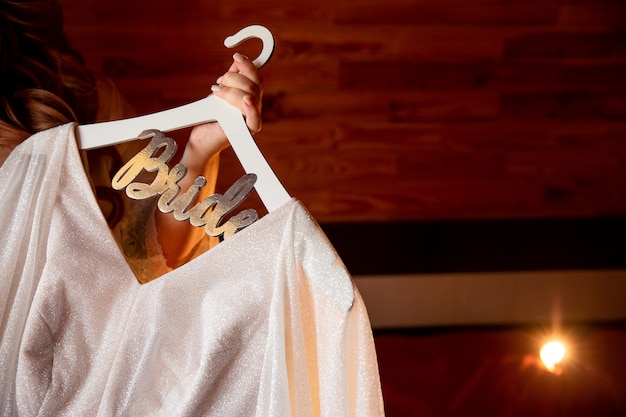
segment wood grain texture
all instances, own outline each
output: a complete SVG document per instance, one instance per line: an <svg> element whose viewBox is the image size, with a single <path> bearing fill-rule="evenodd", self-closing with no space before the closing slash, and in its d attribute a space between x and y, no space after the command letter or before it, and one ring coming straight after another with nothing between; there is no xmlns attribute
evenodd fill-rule
<svg viewBox="0 0 626 417"><path fill-rule="evenodd" d="M232 52L221 45L224 37L251 23L267 25L276 38L276 51L269 65L264 68L264 128L257 136L260 147L290 193L303 201L317 220L323 223L406 220L626 216L626 3L622 0L338 0L313 0L303 5L286 0L157 2L112 0L107 2L63 0L68 37L95 72L111 77L139 113L148 113L200 99L210 92L211 83L228 68ZM233 154L223 154L220 187L225 190L239 169ZM259 45L251 41L239 49L252 57L257 53Z"/></svg>

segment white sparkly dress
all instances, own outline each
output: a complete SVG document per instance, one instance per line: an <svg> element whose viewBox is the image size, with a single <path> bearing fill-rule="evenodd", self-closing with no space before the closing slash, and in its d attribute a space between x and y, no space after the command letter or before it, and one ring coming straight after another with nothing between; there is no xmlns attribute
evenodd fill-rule
<svg viewBox="0 0 626 417"><path fill-rule="evenodd" d="M383 416L383 405L376 357L369 320L362 300L337 254L300 202L292 200L190 262L146 284L139 283L117 245L93 195L76 146L72 123L36 134L15 149L0 170L0 248L0 416L316 416Z"/></svg>

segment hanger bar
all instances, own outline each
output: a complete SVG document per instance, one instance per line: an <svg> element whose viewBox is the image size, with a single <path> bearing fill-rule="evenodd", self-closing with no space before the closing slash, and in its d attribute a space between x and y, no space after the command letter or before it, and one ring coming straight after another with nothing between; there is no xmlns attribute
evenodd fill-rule
<svg viewBox="0 0 626 417"><path fill-rule="evenodd" d="M146 129L155 129L167 132L197 125L217 120L211 103L220 99L213 95L204 98L191 103L170 109L137 117L77 126L77 139L79 149L87 150L114 145L137 139L138 135Z"/></svg>

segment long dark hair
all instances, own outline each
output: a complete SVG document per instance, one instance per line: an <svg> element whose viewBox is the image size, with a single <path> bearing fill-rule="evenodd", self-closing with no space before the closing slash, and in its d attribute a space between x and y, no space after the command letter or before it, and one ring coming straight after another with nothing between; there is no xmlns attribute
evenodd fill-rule
<svg viewBox="0 0 626 417"><path fill-rule="evenodd" d="M94 122L98 108L98 96L95 78L87 69L81 56L70 47L63 32L63 17L60 4L55 0L0 0L0 147L12 148L34 133L72 121L80 123Z"/></svg>

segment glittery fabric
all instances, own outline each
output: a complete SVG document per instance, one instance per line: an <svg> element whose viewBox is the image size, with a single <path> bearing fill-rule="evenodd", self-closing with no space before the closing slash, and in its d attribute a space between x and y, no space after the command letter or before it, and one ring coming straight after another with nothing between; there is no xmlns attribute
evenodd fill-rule
<svg viewBox="0 0 626 417"><path fill-rule="evenodd" d="M183 266L143 285L138 282L111 234L88 184L74 141L72 124L35 135L18 148L1 168L0 271L1 277L0 414L7 416L329 416L381 416L383 411L377 363L369 321L361 298L339 258L313 219L295 199Z"/></svg>
<svg viewBox="0 0 626 417"><path fill-rule="evenodd" d="M167 265L162 249L158 242L154 217L154 213L156 209L156 200L131 200L123 195L124 209L124 215L111 231L120 248L139 282L146 283L172 270Z"/></svg>

